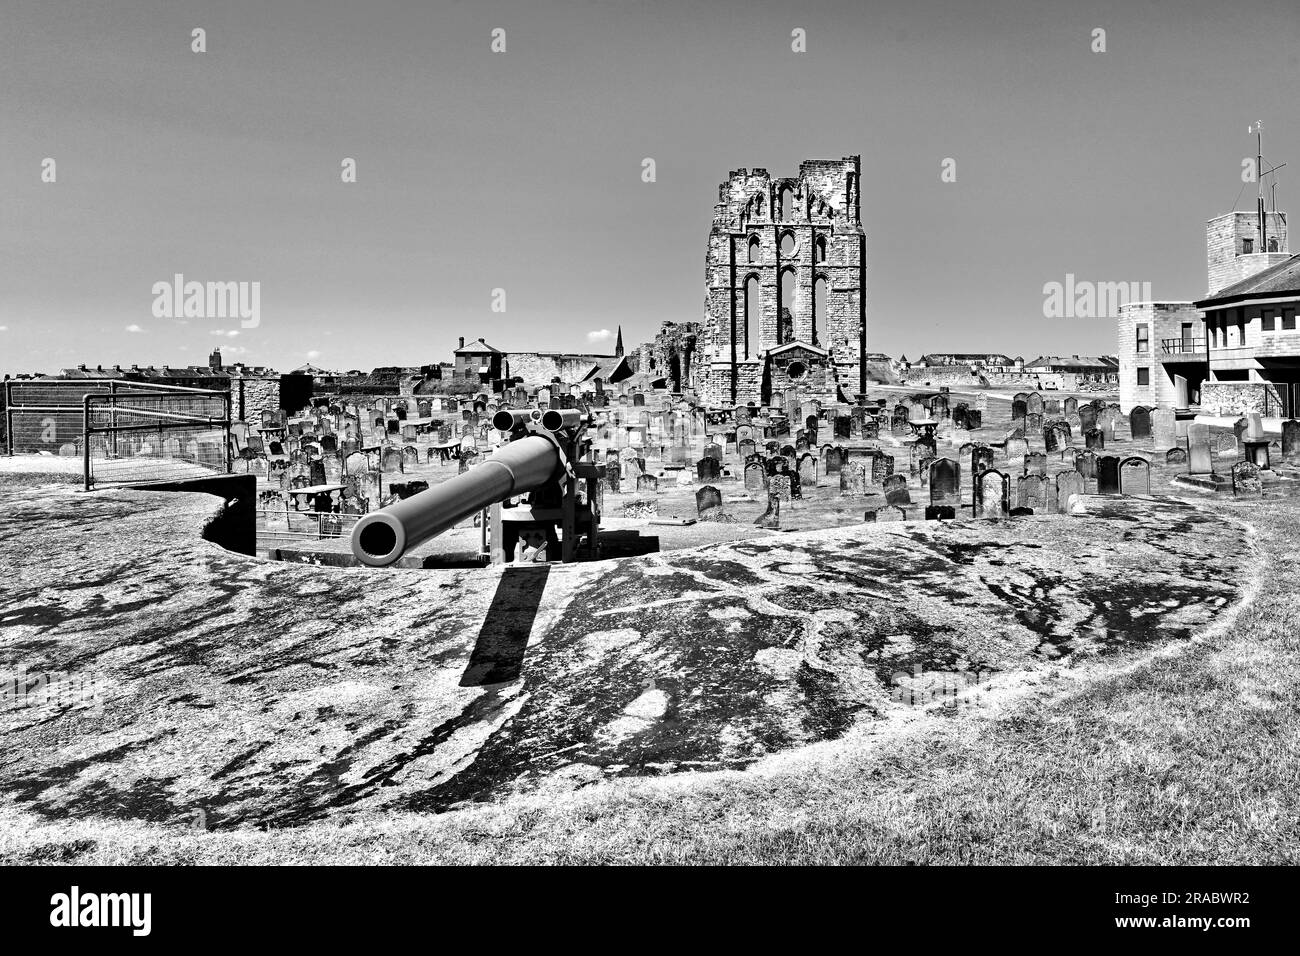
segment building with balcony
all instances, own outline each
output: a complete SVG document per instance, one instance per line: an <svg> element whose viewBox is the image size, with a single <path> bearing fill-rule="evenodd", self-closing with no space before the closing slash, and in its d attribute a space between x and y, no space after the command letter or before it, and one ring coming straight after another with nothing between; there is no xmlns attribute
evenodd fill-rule
<svg viewBox="0 0 1300 956"><path fill-rule="evenodd" d="M1199 389L1207 374L1207 360L1201 312L1189 301L1179 302L1129 302L1119 307L1119 383L1121 408L1126 414L1133 406L1186 408L1199 402Z"/></svg>
<svg viewBox="0 0 1300 956"><path fill-rule="evenodd" d="M1285 400L1267 376L1275 374L1285 383L1289 372L1271 357L1272 368L1247 357L1246 351L1261 348L1263 314L1253 313L1257 332L1237 314L1215 316L1215 323L1227 322L1207 336L1205 305L1230 300L1239 308L1254 293L1250 290L1288 283L1284 277L1296 259L1290 255L1286 212L1275 211L1263 214L1237 210L1206 221L1208 299L1201 301L1132 302L1120 305L1118 323L1120 406L1127 413L1134 405L1163 406L1186 412L1194 407L1229 415L1251 410L1276 414ZM1290 348L1289 340L1267 345L1266 349ZM1278 316L1273 325L1280 326L1285 316ZM1216 366L1226 377L1217 379ZM1286 408L1295 407L1288 396ZM1241 344L1250 336L1253 345Z"/></svg>
<svg viewBox="0 0 1300 956"><path fill-rule="evenodd" d="M1202 388L1201 408L1229 416L1252 411L1268 416L1293 417L1300 408L1300 330L1297 325L1300 308L1300 255L1289 257L1245 279L1221 289L1195 305L1205 316L1209 379Z"/></svg>

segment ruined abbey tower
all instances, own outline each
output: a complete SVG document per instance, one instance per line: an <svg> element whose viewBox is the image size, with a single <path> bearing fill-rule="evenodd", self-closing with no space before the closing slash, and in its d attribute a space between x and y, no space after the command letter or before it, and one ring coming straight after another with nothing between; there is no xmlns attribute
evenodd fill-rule
<svg viewBox="0 0 1300 956"><path fill-rule="evenodd" d="M737 169L721 184L706 255L706 299L700 363L695 376L696 391L705 404L717 407L754 402L762 404L791 387L834 401L839 388L848 394L865 389L866 319L865 235L860 220L860 156L802 162L797 177L773 179L765 169Z"/></svg>

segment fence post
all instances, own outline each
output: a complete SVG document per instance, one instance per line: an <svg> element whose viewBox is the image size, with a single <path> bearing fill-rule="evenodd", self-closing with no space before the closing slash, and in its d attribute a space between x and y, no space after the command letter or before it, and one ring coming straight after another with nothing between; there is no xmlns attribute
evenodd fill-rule
<svg viewBox="0 0 1300 956"><path fill-rule="evenodd" d="M92 479L91 468L91 404L92 398L91 394L86 394L83 398L83 490L87 491L91 490Z"/></svg>

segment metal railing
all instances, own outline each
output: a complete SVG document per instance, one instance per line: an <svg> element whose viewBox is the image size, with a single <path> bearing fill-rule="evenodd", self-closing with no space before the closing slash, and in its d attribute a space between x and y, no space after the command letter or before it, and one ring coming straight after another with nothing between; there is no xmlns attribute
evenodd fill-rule
<svg viewBox="0 0 1300 956"><path fill-rule="evenodd" d="M1167 355L1174 354L1180 355L1187 354L1204 354L1206 350L1206 342L1205 338L1197 339L1170 338L1161 340L1162 352Z"/></svg>

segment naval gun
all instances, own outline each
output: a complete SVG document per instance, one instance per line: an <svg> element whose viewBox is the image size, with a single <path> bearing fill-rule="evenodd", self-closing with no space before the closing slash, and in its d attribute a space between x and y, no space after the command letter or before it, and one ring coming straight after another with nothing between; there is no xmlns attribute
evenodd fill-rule
<svg viewBox="0 0 1300 956"><path fill-rule="evenodd" d="M481 551L490 563L499 564L514 560L516 546L521 539L544 537L549 560L558 553L565 563L579 558L579 538L586 537L585 557L596 558L599 521L598 468L590 459L590 440L585 436L589 421L581 411L570 409L514 409L497 411L492 424L509 439L484 461L453 478L360 518L351 535L351 552L365 565L380 567L394 564L408 551L477 513L482 513ZM512 499L526 495L527 501L511 506ZM579 495L580 482L585 482L585 495Z"/></svg>

